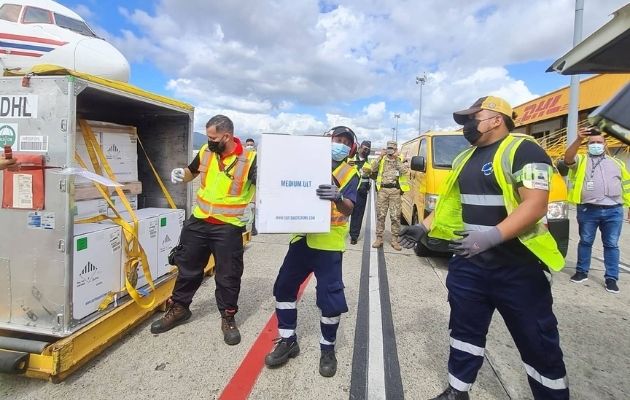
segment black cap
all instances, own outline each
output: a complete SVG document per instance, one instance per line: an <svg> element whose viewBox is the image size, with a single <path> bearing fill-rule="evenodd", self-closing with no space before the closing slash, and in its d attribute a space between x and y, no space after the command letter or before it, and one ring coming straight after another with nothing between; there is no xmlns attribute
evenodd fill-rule
<svg viewBox="0 0 630 400"><path fill-rule="evenodd" d="M371 141L366 140L361 142L361 146L364 146L371 149Z"/></svg>

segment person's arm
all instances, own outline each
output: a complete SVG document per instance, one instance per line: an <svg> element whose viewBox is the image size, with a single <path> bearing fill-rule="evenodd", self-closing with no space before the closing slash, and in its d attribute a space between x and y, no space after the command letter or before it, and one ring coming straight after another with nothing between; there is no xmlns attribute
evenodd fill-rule
<svg viewBox="0 0 630 400"><path fill-rule="evenodd" d="M15 165L16 165L16 159L12 158L10 159L6 159L3 157L1 158L0 159L0 170L3 170L11 167Z"/></svg>
<svg viewBox="0 0 630 400"><path fill-rule="evenodd" d="M571 144L567 149L564 156L564 161L565 165L569 167L575 165L575 158L580 147L584 139L588 137L586 128L581 128L577 134L577 138Z"/></svg>
<svg viewBox="0 0 630 400"><path fill-rule="evenodd" d="M250 168L248 175L248 180L253 184L251 185L256 185L257 179L257 156L256 156L253 161L252 165Z"/></svg>
<svg viewBox="0 0 630 400"><path fill-rule="evenodd" d="M546 215L548 204L549 192L545 190L535 189L530 189L522 187L517 189L522 201L513 212L506 217L502 222L497 225L498 230L500 231L502 240L505 241L515 238L534 226L540 219Z"/></svg>
<svg viewBox="0 0 630 400"><path fill-rule="evenodd" d="M186 183L191 181L197 177L199 175L200 159L199 153L198 153L193 160L186 169L185 167L184 170L184 182Z"/></svg>

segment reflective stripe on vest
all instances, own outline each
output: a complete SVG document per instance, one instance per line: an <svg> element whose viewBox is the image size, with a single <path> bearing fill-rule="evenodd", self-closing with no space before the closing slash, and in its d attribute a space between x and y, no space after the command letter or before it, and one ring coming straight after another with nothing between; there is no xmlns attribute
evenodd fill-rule
<svg viewBox="0 0 630 400"><path fill-rule="evenodd" d="M305 235L296 235L292 238L292 242L300 239L306 236L307 245L311 248L320 250L333 251L344 251L346 244L346 238L349 228L348 217L339 212L333 202L331 202L331 228L329 233L309 233ZM356 169L344 162L342 162L333 172L333 176L339 185L339 191L343 190L357 174Z"/></svg>
<svg viewBox="0 0 630 400"><path fill-rule="evenodd" d="M207 144L200 149L199 157L200 161L199 170L201 174L201 184L197 194L197 205L193 212L194 216L201 219L212 217L237 226L244 226L244 222L238 218L243 216L255 191L255 187L247 182L249 172L255 156L255 152L246 151L240 155L231 157L232 161L227 171L219 169L219 164L223 161L213 153L207 150ZM213 187L207 187L210 182Z"/></svg>
<svg viewBox="0 0 630 400"><path fill-rule="evenodd" d="M470 147L457 156L453 163L453 169L447 178L437 202L431 230L429 236L449 241L458 237L452 232L463 229L480 230L487 230L487 226L464 224L462 216L462 194L460 194L457 179L466 163L475 151L476 147ZM522 138L518 139L509 134L501 143L492 160L494 175L503 194L504 205L509 216L519 205L515 180L511 171L515 153L519 145L526 139ZM564 267L564 259L558 249L555 241L543 223L539 221L530 229L518 237L519 241L552 270L559 271ZM470 201L479 200L470 197Z"/></svg>

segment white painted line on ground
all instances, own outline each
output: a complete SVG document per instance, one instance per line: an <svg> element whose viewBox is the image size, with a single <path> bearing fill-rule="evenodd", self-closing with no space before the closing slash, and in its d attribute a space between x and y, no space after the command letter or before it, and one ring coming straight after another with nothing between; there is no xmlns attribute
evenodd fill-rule
<svg viewBox="0 0 630 400"><path fill-rule="evenodd" d="M371 248L369 260L369 338L368 372L367 398L371 400L386 400L386 395L383 344L383 336L381 302L378 262L378 249ZM376 214L375 201L376 194L373 188L370 198L372 212L370 216L371 220L371 229L370 233L371 239L376 240L376 225L375 216Z"/></svg>

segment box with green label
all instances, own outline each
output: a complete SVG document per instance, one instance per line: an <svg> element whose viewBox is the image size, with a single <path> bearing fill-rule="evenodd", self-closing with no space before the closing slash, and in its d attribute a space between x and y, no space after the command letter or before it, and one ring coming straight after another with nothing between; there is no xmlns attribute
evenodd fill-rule
<svg viewBox="0 0 630 400"><path fill-rule="evenodd" d="M80 320L97 311L102 302L108 294L117 292L121 273L120 269L122 249L121 228L117 226L98 224L77 224L74 229L72 285L72 317L76 320Z"/></svg>

